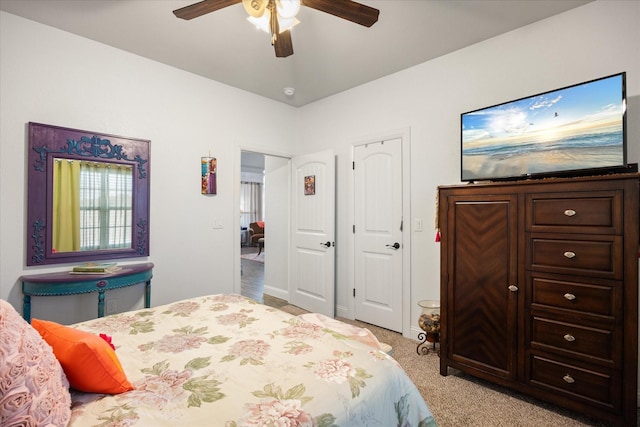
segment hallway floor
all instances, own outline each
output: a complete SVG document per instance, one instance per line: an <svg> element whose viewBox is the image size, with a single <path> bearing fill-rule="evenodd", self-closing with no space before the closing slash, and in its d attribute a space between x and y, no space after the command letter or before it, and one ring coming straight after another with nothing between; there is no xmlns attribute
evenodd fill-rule
<svg viewBox="0 0 640 427"><path fill-rule="evenodd" d="M263 302L264 280L264 263L247 259L241 258L241 294L262 303ZM244 246L240 249L242 254L258 254L258 247Z"/></svg>

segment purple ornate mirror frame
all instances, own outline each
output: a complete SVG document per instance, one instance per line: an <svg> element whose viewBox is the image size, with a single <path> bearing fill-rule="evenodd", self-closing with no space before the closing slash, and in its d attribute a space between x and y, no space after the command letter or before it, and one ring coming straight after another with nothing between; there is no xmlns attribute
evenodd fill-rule
<svg viewBox="0 0 640 427"><path fill-rule="evenodd" d="M99 260L144 257L149 256L149 216L150 174L150 141L123 137L30 122L28 126L28 189L26 235L26 266L65 263L76 263ZM133 169L132 198L132 232L130 248L93 250L69 252L57 252L52 249L53 157L59 158L130 165Z"/></svg>

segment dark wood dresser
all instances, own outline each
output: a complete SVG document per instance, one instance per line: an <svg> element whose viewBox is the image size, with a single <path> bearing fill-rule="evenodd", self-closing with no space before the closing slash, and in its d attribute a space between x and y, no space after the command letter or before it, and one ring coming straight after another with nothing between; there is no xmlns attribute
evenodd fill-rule
<svg viewBox="0 0 640 427"><path fill-rule="evenodd" d="M438 212L441 231L441 349L440 374L447 375L450 367L528 394L545 401L619 425L636 426L638 341L639 177L636 173L605 176L440 186Z"/></svg>

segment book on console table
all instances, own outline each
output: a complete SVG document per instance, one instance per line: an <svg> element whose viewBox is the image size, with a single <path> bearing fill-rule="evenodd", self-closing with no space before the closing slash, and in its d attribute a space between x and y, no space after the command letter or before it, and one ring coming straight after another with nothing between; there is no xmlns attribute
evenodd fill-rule
<svg viewBox="0 0 640 427"><path fill-rule="evenodd" d="M123 268L114 263L99 263L89 262L73 267L71 274L108 274L116 272Z"/></svg>

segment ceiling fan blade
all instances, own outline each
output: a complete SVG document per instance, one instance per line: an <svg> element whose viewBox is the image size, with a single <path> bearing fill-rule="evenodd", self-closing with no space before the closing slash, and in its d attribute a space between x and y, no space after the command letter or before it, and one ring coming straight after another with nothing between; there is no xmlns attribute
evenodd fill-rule
<svg viewBox="0 0 640 427"><path fill-rule="evenodd" d="M293 54L293 50L291 34L290 30L286 30L286 31L279 33L275 41L274 46L276 57L287 57Z"/></svg>
<svg viewBox="0 0 640 427"><path fill-rule="evenodd" d="M379 10L350 0L301 0L301 3L306 6L353 22L367 27L371 27L378 20Z"/></svg>
<svg viewBox="0 0 640 427"><path fill-rule="evenodd" d="M173 12L176 17L188 20L207 14L232 5L243 2L240 0L204 0L199 2L173 11Z"/></svg>

